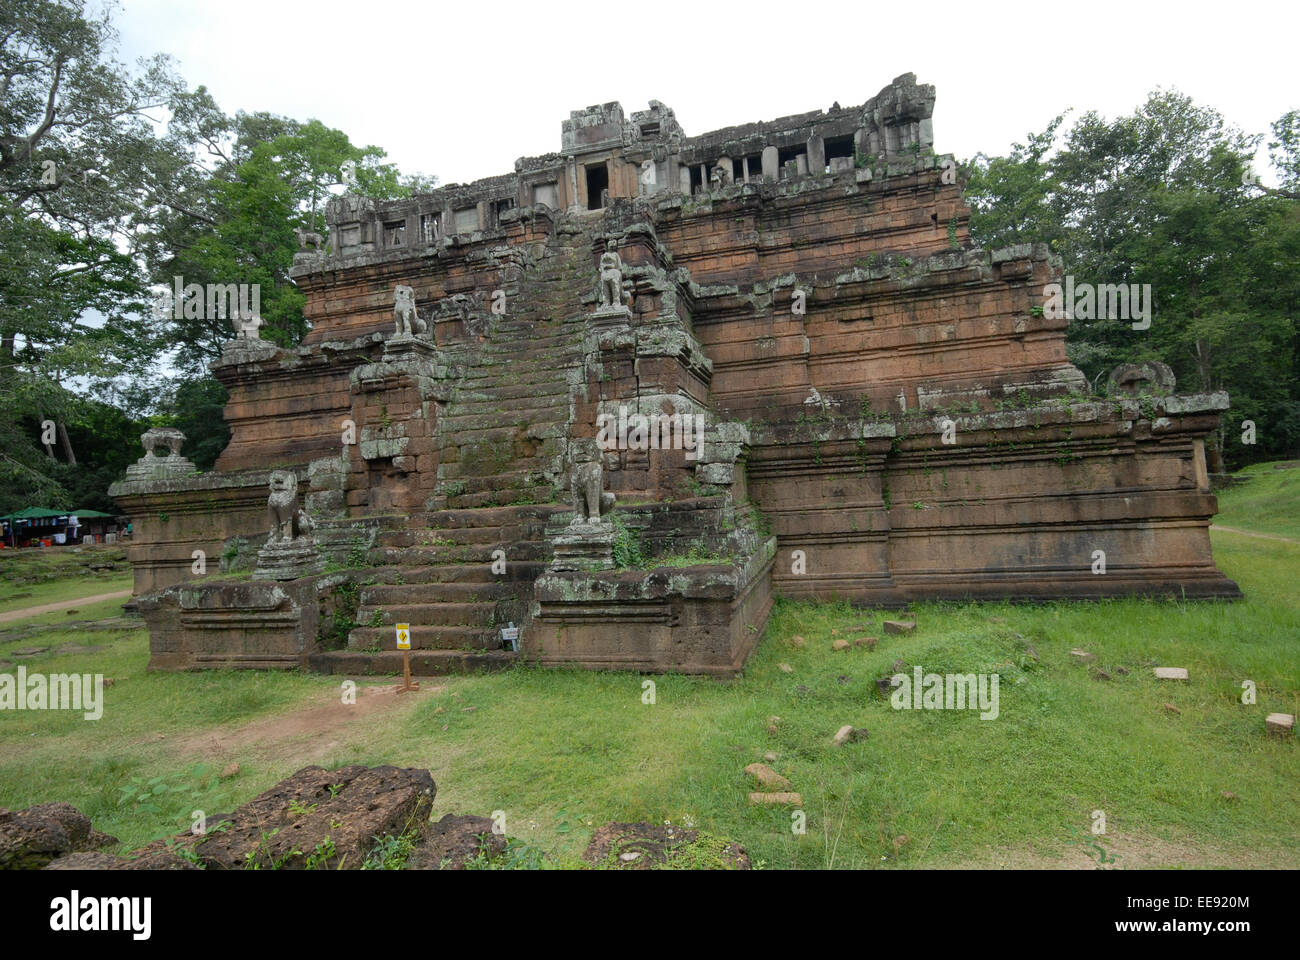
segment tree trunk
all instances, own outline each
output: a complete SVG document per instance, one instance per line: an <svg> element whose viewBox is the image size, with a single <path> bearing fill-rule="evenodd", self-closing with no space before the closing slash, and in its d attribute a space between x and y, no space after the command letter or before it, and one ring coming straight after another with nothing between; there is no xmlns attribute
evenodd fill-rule
<svg viewBox="0 0 1300 960"><path fill-rule="evenodd" d="M64 422L60 421L57 424L57 431L66 460L71 465L75 466L77 462Z"/></svg>

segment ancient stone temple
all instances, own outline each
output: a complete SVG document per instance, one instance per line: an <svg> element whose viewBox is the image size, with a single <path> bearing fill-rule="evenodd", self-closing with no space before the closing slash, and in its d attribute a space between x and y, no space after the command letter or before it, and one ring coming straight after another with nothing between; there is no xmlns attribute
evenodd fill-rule
<svg viewBox="0 0 1300 960"><path fill-rule="evenodd" d="M136 603L149 621L155 668L303 666L333 672L397 671L394 624L409 623L416 673L511 663L735 674L760 639L774 596L823 597L891 607L926 598L1090 598L1138 593L1233 598L1239 590L1214 567L1207 527L1217 505L1209 490L1203 445L1228 397L1176 395L1166 369L1129 370L1097 394L1065 356L1065 319L1044 307L1045 287L1060 280L1060 263L1039 245L987 251L972 246L956 163L932 150L933 89L903 75L866 103L688 136L663 103L627 116L617 102L575 111L562 125L561 152L519 159L513 172L391 203L344 193L328 204L328 238L304 237L293 269L313 329L296 349L280 349L249 334L231 340L214 373L228 387L231 440L211 473L178 472L149 462L113 489L135 524Z"/></svg>

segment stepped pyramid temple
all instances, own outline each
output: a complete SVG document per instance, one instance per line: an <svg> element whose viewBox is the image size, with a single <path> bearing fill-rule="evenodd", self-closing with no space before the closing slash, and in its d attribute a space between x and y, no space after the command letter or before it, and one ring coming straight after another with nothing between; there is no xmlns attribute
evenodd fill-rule
<svg viewBox="0 0 1300 960"><path fill-rule="evenodd" d="M1043 245L984 250L972 245L957 164L932 150L933 89L907 74L864 103L688 136L665 104L627 115L616 101L573 112L562 124L560 152L518 159L513 172L403 200L379 202L348 192L329 201L326 237L302 232L293 270L312 330L296 348L281 349L249 332L230 340L213 372L229 391L230 442L211 472L197 473L172 430L146 433L146 455L112 491L134 522L135 605L149 623L153 668L296 667L335 673L400 672L395 625L409 624L412 671L426 674L525 663L734 675L760 640L775 597L838 598L881 608L932 598L1090 598L1134 594L1235 598L1240 591L1214 567L1207 527L1215 510L1203 445L1229 402L1224 394L1180 396L1162 364L1122 368L1096 390L1065 357L1066 318L1043 304L1062 267Z"/></svg>

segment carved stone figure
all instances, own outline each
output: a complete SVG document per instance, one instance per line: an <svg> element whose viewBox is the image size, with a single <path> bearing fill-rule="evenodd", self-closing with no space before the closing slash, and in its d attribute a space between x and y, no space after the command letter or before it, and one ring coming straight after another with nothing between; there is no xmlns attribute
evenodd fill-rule
<svg viewBox="0 0 1300 960"><path fill-rule="evenodd" d="M395 319L396 333L400 335L411 335L424 334L427 330L427 323L419 317L415 304L415 295L412 287L400 284L395 286L394 296L395 300L394 315Z"/></svg>
<svg viewBox="0 0 1300 960"><path fill-rule="evenodd" d="M1108 380L1108 392L1112 395L1126 394L1136 396L1144 393L1162 395L1172 393L1176 384L1175 376L1169 365L1156 361L1149 361L1138 364L1120 364L1110 374Z"/></svg>
<svg viewBox="0 0 1300 960"><path fill-rule="evenodd" d="M623 279L621 258L617 252L615 241L609 240L606 246L606 251L599 260L600 280L600 306L605 309L623 307Z"/></svg>
<svg viewBox="0 0 1300 960"><path fill-rule="evenodd" d="M300 227L295 227L294 232L298 242L300 250L306 250L310 244L315 249L319 251L323 250L325 245L323 236L318 232L304 230Z"/></svg>
<svg viewBox="0 0 1300 960"><path fill-rule="evenodd" d="M308 516L298 509L297 500L298 481L296 475L290 471L278 470L272 472L269 478L268 517L270 528L267 545L279 541L291 541L311 534L314 524Z"/></svg>
<svg viewBox="0 0 1300 960"><path fill-rule="evenodd" d="M179 457L185 436L179 429L163 427L154 427L144 432L141 436L141 443L145 450L145 457L155 457L159 456L156 451L159 446L165 446L168 452L167 457Z"/></svg>
<svg viewBox="0 0 1300 960"><path fill-rule="evenodd" d="M245 318L237 314L231 319L236 328L236 337L255 340L260 339L259 329L263 322L260 316L254 315Z"/></svg>
<svg viewBox="0 0 1300 960"><path fill-rule="evenodd" d="M603 469L598 448L593 450L594 444L575 441L574 461L570 474L571 497L575 512L574 524L600 523L603 516L612 509L615 499L613 492L603 492Z"/></svg>
<svg viewBox="0 0 1300 960"><path fill-rule="evenodd" d="M710 177L710 190L716 191L733 183L734 178L730 163L718 162L712 169Z"/></svg>
<svg viewBox="0 0 1300 960"><path fill-rule="evenodd" d="M140 439L145 451L144 456L127 468L124 480L132 481L163 479L191 474L197 471L195 465L180 452L186 436L178 429L166 427L154 427L144 432ZM158 447L165 447L167 452L161 456L158 452Z"/></svg>

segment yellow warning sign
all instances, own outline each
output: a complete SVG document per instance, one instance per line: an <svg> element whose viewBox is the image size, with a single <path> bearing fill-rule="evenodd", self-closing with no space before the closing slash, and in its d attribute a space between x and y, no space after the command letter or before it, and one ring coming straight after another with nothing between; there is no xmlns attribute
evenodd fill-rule
<svg viewBox="0 0 1300 960"><path fill-rule="evenodd" d="M407 650L411 649L410 640L410 631L409 624L403 623L396 624L396 639L397 649L402 650Z"/></svg>

